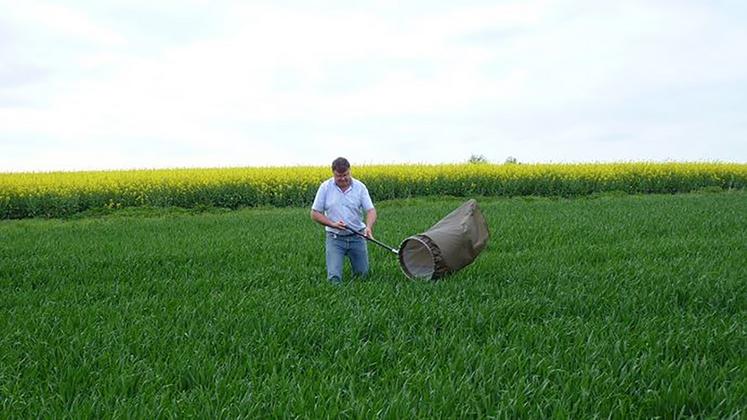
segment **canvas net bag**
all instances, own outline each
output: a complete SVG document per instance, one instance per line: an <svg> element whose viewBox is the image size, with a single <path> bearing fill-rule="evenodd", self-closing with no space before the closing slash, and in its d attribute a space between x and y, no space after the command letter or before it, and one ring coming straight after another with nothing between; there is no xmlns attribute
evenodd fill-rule
<svg viewBox="0 0 747 420"><path fill-rule="evenodd" d="M485 247L489 238L488 228L483 216L475 200L472 198L423 233L409 237L402 242L398 254L400 265L405 275L412 279L436 280L457 271L471 263Z"/></svg>

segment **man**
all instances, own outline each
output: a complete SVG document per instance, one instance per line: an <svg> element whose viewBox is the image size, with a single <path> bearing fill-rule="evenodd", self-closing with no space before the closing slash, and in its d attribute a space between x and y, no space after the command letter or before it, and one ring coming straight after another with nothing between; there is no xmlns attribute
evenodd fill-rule
<svg viewBox="0 0 747 420"><path fill-rule="evenodd" d="M344 257L348 255L354 275L365 276L369 269L367 246L366 240L345 228L350 228L362 233L369 238L373 238L373 227L378 217L366 186L361 182L351 176L349 163L347 159L340 157L333 161L332 166L333 177L323 182L317 191L311 212L311 219L320 224L325 226L326 234L326 256L327 276L328 280L335 284L340 284L342 280ZM364 225L362 218L364 211L366 220Z"/></svg>

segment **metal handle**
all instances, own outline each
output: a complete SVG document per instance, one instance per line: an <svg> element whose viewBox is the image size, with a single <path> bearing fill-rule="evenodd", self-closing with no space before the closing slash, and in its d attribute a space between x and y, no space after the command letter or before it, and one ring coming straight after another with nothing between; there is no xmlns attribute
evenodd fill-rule
<svg viewBox="0 0 747 420"><path fill-rule="evenodd" d="M373 238L371 238L347 226L343 227L349 231L370 241L398 255L399 254L399 250L389 246Z"/></svg>

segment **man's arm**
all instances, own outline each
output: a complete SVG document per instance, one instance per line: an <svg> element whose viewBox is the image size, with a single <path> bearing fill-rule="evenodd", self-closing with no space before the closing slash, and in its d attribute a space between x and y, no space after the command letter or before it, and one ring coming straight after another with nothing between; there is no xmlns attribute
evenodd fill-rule
<svg viewBox="0 0 747 420"><path fill-rule="evenodd" d="M321 184L315 196L315 197L310 214L312 220L324 226L328 226L333 228L344 229L345 224L341 221L335 222L328 218L326 216L321 210L315 210L318 209L324 209L323 205L328 184L327 182Z"/></svg>
<svg viewBox="0 0 747 420"><path fill-rule="evenodd" d="M312 220L324 226L340 229L344 229L345 225L344 221L341 220L337 222L333 221L320 212L312 209L310 215Z"/></svg>
<svg viewBox="0 0 747 420"><path fill-rule="evenodd" d="M376 222L377 218L377 213L375 208L371 208L366 215L366 228L364 232L365 235L370 238L373 238L373 227Z"/></svg>

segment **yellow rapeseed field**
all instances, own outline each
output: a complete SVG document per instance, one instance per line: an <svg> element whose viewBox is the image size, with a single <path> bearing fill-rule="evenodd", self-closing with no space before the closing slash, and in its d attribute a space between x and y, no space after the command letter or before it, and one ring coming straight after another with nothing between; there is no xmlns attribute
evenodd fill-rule
<svg viewBox="0 0 747 420"><path fill-rule="evenodd" d="M0 174L0 218L59 217L91 209L116 208L135 206L225 207L234 208L245 206L309 206L319 183L331 176L330 167L273 167L256 168L183 169ZM353 176L365 182L375 200L431 195L471 196L475 195L494 196L537 195L571 196L610 191L621 191L629 193L664 193L687 192L709 187L725 189L743 189L747 184L747 164L717 163L642 163L604 164L502 164L386 165L354 166Z"/></svg>

